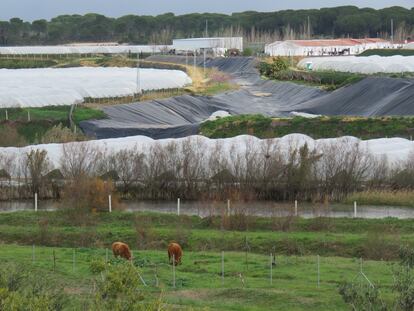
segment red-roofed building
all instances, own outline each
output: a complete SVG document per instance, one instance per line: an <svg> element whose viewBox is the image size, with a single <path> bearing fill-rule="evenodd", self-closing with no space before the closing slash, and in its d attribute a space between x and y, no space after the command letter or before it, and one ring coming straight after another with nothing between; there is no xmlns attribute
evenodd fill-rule
<svg viewBox="0 0 414 311"><path fill-rule="evenodd" d="M277 41L271 44L266 45L265 49L265 53L271 56L313 56L336 55L353 55L358 54L368 49L392 48L392 44L388 41L379 38L349 39L345 38L343 39L331 39L309 40L295 40Z"/></svg>

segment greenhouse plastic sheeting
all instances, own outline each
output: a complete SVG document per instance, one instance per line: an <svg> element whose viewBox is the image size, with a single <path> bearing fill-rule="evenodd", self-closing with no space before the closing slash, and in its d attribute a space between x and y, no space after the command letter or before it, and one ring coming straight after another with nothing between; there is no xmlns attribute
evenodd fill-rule
<svg viewBox="0 0 414 311"><path fill-rule="evenodd" d="M301 111L315 114L330 115L374 116L399 115L399 116L414 115L414 79L405 79L385 78L369 77L355 84L344 87L313 100L290 107L290 110Z"/></svg>
<svg viewBox="0 0 414 311"><path fill-rule="evenodd" d="M180 96L172 98L151 101L143 103L136 103L113 106L104 108L104 112L108 115L108 119L81 122L80 126L86 134L100 139L138 135L145 135L156 139L176 137L184 137L190 135L197 134L200 123L209 118L214 112L223 111L232 115L243 114L261 114L269 116L289 116L288 107L322 96L327 93L318 89L287 82L278 82L261 80L256 68L256 64L254 58L235 57L231 58L206 59L206 67L214 67L232 75L236 81L244 86L241 90L216 95L212 97L198 96ZM194 57L164 56L151 56L148 60L176 63L194 63ZM203 66L203 57L196 57L196 65Z"/></svg>
<svg viewBox="0 0 414 311"><path fill-rule="evenodd" d="M206 67L216 67L223 71L230 73L238 83L242 85L240 90L216 95L212 97L188 96L183 96L155 101L122 105L105 108L109 119L82 122L81 127L88 135L102 139L138 135L145 135L157 139L175 137L182 137L198 133L199 124L207 119L216 111L223 111L233 115L242 114L261 114L275 117L296 115L301 112L314 114L337 115L372 116L393 115L414 115L413 97L414 99L413 79L368 78L354 84L330 93L317 88L286 82L278 82L261 80L256 68L256 63L252 58L235 57L231 58L206 59ZM151 60L178 63L191 63L191 58L172 56L152 56ZM201 66L203 62L202 58L198 57L195 63Z"/></svg>
<svg viewBox="0 0 414 311"><path fill-rule="evenodd" d="M380 159L386 158L390 164L399 164L412 156L414 149L414 142L400 138L385 138L362 141L354 137L346 137L314 140L308 136L300 134L292 134L280 138L276 138L269 140L262 140L252 136L245 135L232 138L214 140L201 136L194 136L182 139L176 139L154 140L148 137L142 136L136 136L124 138L101 140L73 143L67 143L73 146L70 150L83 150L79 145L86 144L92 148L96 148L108 155L121 150L137 150L145 154L149 153L153 145L165 145L174 142L178 144L188 141L196 147L198 152L207 156L216 150L218 144L222 147L224 157L227 156L229 161L234 160L235 154L243 154L247 148L261 153L268 146L270 141L277 145L278 150L285 152L289 151L290 147L298 148L306 143L310 149L314 149L321 153L325 146L341 146L347 148L352 148L355 144L359 144L360 150ZM12 147L6 148L0 148L0 154L17 159L26 157L26 154L32 150L46 150L52 166L57 167L62 163L63 144L46 144L42 145L36 145L19 148Z"/></svg>
<svg viewBox="0 0 414 311"><path fill-rule="evenodd" d="M326 94L320 90L291 83L275 83L271 81L264 81L261 85L250 88L222 94L211 97L185 95L161 100L105 107L104 112L108 115L107 119L80 122L80 126L87 135L101 139L105 138L120 137L135 135L145 135L157 139L175 137L184 137L190 135L197 134L200 123L209 118L214 112L225 111L232 115L243 114L260 114L272 116L290 115L284 111L289 105L301 103L310 98L314 98Z"/></svg>
<svg viewBox="0 0 414 311"><path fill-rule="evenodd" d="M97 98L129 96L137 92L137 70L133 68L98 68L81 67L77 68L54 69L50 68L42 69L0 69L0 108L19 107L38 107L54 105L69 105L82 102L85 97ZM140 69L140 80L142 90L153 90L173 88L180 88L192 82L185 72L174 70Z"/></svg>
<svg viewBox="0 0 414 311"><path fill-rule="evenodd" d="M99 45L63 45L59 46L12 46L0 47L0 54L7 55L52 55L75 54L115 54L138 53L157 53L170 50L173 47L164 45L115 45L111 46Z"/></svg>
<svg viewBox="0 0 414 311"><path fill-rule="evenodd" d="M350 56L326 57L305 58L299 62L298 67L303 68L307 68L308 63L312 63L312 70L321 70L347 72L368 74L383 73L393 73L414 72L414 56L401 56L400 55L387 57L375 56L362 57Z"/></svg>

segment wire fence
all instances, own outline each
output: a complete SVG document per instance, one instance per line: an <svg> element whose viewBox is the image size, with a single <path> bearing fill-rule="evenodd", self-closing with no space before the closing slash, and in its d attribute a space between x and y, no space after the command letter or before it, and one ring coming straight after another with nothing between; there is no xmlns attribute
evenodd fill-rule
<svg viewBox="0 0 414 311"><path fill-rule="evenodd" d="M358 277L362 277L372 286L377 281L383 285L392 283L392 274L390 268L387 274L382 266L380 270L373 262L365 262L361 259L350 259L314 256L301 257L297 256L278 256L270 251L268 256L245 252L227 252L223 251L218 253L202 252L185 252L182 265L171 265L168 260L167 252L155 251L133 251L133 263L138 269L142 284L147 287L162 287L168 289L201 288L275 288L282 287L288 283L302 284L314 289L333 289L342 281L352 281ZM39 268L61 275L73 277L93 277L91 270L91 263L96 260L101 260L113 265L113 258L112 251L108 249L70 248L58 248L31 246L18 246L2 245L0 249L0 259L3 263L8 262ZM375 276L372 281L371 275Z"/></svg>

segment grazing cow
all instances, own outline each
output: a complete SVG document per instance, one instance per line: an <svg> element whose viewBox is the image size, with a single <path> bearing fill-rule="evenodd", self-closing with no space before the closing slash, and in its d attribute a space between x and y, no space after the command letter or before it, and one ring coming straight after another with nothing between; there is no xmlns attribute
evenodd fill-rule
<svg viewBox="0 0 414 311"><path fill-rule="evenodd" d="M168 248L168 252L169 262L175 265L175 266L181 264L181 261L183 253L181 246L177 243L173 242L169 244ZM173 258L174 256L174 263L172 263Z"/></svg>
<svg viewBox="0 0 414 311"><path fill-rule="evenodd" d="M114 242L112 245L112 249L113 253L116 258L120 257L129 260L133 259L132 258L130 249L128 245L122 242Z"/></svg>

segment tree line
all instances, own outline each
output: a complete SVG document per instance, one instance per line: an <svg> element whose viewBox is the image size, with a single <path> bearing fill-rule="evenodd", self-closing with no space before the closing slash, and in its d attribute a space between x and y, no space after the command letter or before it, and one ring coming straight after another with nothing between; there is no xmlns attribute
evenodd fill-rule
<svg viewBox="0 0 414 311"><path fill-rule="evenodd" d="M353 6L342 6L340 7L304 10L286 10L266 13L251 11L228 15L207 13L201 14L196 13L177 16L172 13L168 13L156 16L148 16L128 15L117 18L112 18L97 14L75 15L63 15L53 18L49 21L42 19L31 22L25 21L17 17L6 21L0 21L0 45L31 45L60 44L74 42L102 42L106 41L135 44L170 44L173 38L201 37L206 35L204 25L208 20L208 36L244 36L247 42L269 42L273 40L282 39L349 37L380 37L389 38L391 31L391 19L394 23L394 39L404 40L414 35L414 8L409 9L396 6L377 10L370 8L360 8Z"/></svg>
<svg viewBox="0 0 414 311"><path fill-rule="evenodd" d="M405 161L392 165L384 158L376 158L369 153L358 143L346 140L333 144L322 144L312 148L306 144L299 147L294 141L286 145L270 140L257 145L251 140L235 143L229 146L218 144L211 145L198 138L189 138L181 141L164 144L155 144L145 150L133 148L111 152L88 143L63 144L59 163L52 164L46 150L33 150L21 156L0 153L0 177L3 181L0 187L0 197L4 199L32 197L35 192L42 197L59 198L64 184L71 180L84 180L88 178L113 181L120 195L125 198L168 200L179 198L194 200L262 200L291 201L295 200L319 202L330 201L341 201L353 192L364 190L414 190L414 153Z"/></svg>

